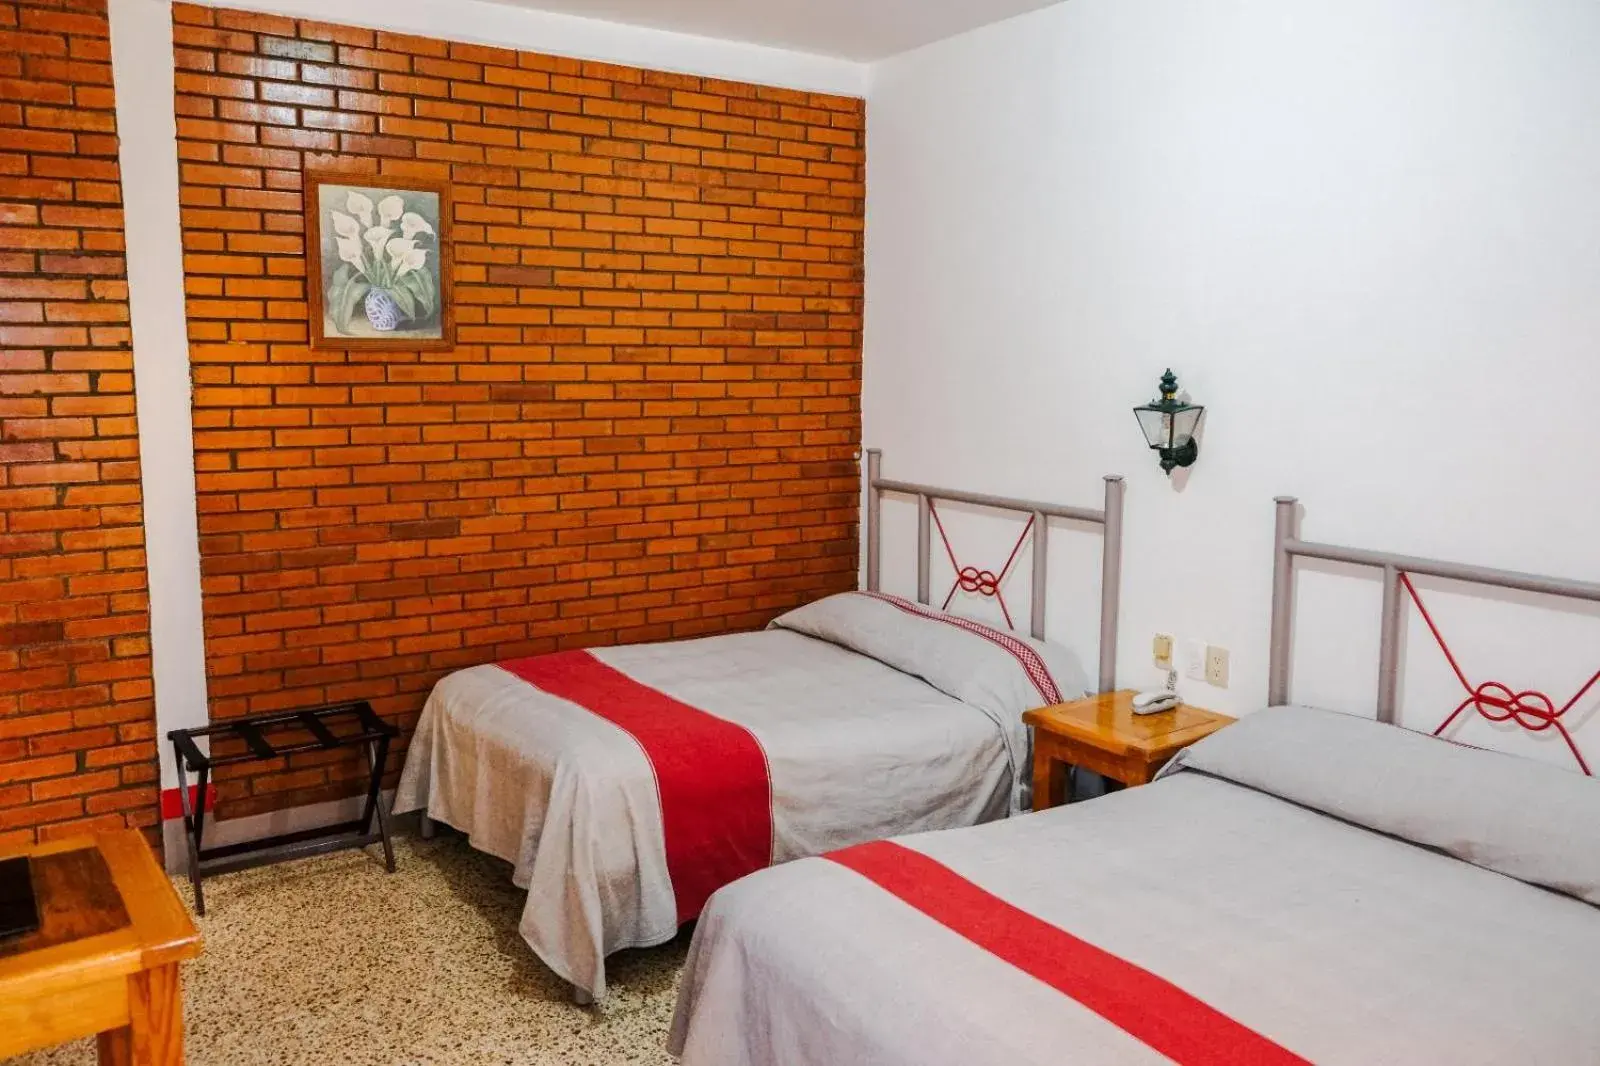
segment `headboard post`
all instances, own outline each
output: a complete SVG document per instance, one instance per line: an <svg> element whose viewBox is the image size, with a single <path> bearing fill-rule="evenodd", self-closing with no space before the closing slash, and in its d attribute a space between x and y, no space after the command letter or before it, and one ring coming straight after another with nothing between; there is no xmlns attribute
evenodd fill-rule
<svg viewBox="0 0 1600 1066"><path fill-rule="evenodd" d="M1035 640L1043 640L1045 636L1048 544L1048 532L1047 517L1043 512L1035 511L1032 516L1033 542L1030 602L1030 633Z"/></svg>
<svg viewBox="0 0 1600 1066"><path fill-rule="evenodd" d="M1116 685L1117 644L1120 598L1120 583L1125 482L1120 476L1107 476L1104 480L1105 493L1104 514L1104 539L1102 560L1100 632L1099 637L1099 692L1113 692Z"/></svg>
<svg viewBox="0 0 1600 1066"><path fill-rule="evenodd" d="M1398 715L1399 645L1401 626L1401 595L1400 572L1393 564L1383 566L1383 583L1377 709L1377 719L1381 722L1395 725Z"/></svg>
<svg viewBox="0 0 1600 1066"><path fill-rule="evenodd" d="M1288 545L1298 537L1298 503L1296 497L1280 496L1275 499L1276 517L1268 682L1268 706L1278 706L1287 703L1289 670L1291 653L1290 638L1293 609L1293 564Z"/></svg>
<svg viewBox="0 0 1600 1066"><path fill-rule="evenodd" d="M930 603L931 593L931 500L927 494L918 493L917 501L917 602L926 605Z"/></svg>
<svg viewBox="0 0 1600 1066"><path fill-rule="evenodd" d="M866 586L868 591L878 591L880 586L881 498L881 491L877 485L881 475L882 450L875 448L866 451Z"/></svg>

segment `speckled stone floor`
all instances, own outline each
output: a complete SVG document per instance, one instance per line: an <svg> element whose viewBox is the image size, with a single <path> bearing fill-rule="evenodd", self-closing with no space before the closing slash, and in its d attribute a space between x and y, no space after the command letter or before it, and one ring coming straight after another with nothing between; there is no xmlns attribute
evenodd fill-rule
<svg viewBox="0 0 1600 1066"><path fill-rule="evenodd" d="M510 867L473 851L453 834L431 841L397 839L397 873L388 876L377 858L362 852L347 852L218 877L206 883L208 916L199 920L206 951L185 973L188 1064L195 1066L600 1066L672 1063L664 1047L688 936L660 948L620 954L608 962L609 995L592 1010L573 1006L567 987L541 964L515 931L525 894L510 884ZM5 1066L87 1066L96 1060L92 1040L7 1061ZM186 881L179 890L192 903Z"/></svg>

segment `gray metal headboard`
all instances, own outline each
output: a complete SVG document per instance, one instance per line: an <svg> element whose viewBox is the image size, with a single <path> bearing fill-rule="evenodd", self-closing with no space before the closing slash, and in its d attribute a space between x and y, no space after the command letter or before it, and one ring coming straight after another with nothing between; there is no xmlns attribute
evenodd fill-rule
<svg viewBox="0 0 1600 1066"><path fill-rule="evenodd" d="M1394 724L1397 714L1403 573L1430 576L1494 587L1600 602L1600 584L1369 550L1337 546L1300 540L1297 498L1276 497L1276 523L1268 691L1269 706L1288 703L1295 558L1311 558L1381 569L1383 582L1377 711L1378 720Z"/></svg>
<svg viewBox="0 0 1600 1066"><path fill-rule="evenodd" d="M918 504L917 599L922 604L930 603L931 539L931 504L933 500L966 503L1029 515L1033 518L1033 540L1030 632L1035 639L1044 639L1048 542L1047 519L1053 517L1101 526L1103 531L1098 683L1101 693L1114 690L1120 587L1122 526L1125 483L1120 476L1105 476L1104 507L1099 510L949 489L886 479L881 476L882 449L867 449L866 580L868 591L878 591L880 579L881 497L885 491L915 496Z"/></svg>

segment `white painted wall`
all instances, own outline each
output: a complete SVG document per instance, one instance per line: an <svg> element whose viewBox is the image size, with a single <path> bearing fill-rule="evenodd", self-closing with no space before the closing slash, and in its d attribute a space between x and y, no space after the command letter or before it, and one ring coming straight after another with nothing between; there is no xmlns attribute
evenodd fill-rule
<svg viewBox="0 0 1600 1066"><path fill-rule="evenodd" d="M888 476L1094 503L1101 473L1129 475L1121 676L1130 685L1154 682L1148 643L1158 630L1230 647L1234 684L1224 692L1186 681L1193 702L1243 712L1264 702L1273 495L1300 494L1309 538L1599 580L1592 402L1600 321L1600 6L1576 0L1073 0L875 65L870 88L865 417L867 442L884 448ZM1524 608L1521 598L1460 596L1440 588L1429 597L1475 682L1493 676L1566 698L1600 663L1600 614ZM1370 710L1376 685L1377 581L1358 575L1308 574L1301 583L1294 695L1304 701ZM1200 461L1186 480L1163 478L1128 409L1152 397L1159 372L1170 364L1209 413ZM1461 696L1420 627L1408 637L1405 722L1431 728ZM1093 649L1092 562L1053 565L1052 631ZM885 541L886 588L911 589L910 506L898 508ZM1565 759L1555 745L1498 737L1477 724L1460 736ZM1008 548L995 527L962 515L968 545ZM1011 587L1026 616L1026 571ZM1588 743L1600 763L1600 725Z"/></svg>
<svg viewBox="0 0 1600 1066"><path fill-rule="evenodd" d="M170 0L108 0L128 246L128 267L150 587L154 677L158 733L205 724L207 716L190 388L179 221ZM553 14L479 0L230 0L228 6L347 24L820 92L860 95L866 86L867 67L838 59ZM177 785L170 748L161 740L162 788Z"/></svg>
<svg viewBox="0 0 1600 1066"><path fill-rule="evenodd" d="M153 667L162 788L176 787L175 769L166 731L204 725L207 715L189 364L179 217L172 32L169 5L151 0L108 0L123 195L150 606Z"/></svg>

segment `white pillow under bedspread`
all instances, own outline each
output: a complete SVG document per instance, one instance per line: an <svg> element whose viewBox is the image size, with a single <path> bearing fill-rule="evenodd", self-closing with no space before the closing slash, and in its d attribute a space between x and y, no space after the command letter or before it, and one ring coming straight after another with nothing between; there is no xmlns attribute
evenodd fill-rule
<svg viewBox="0 0 1600 1066"><path fill-rule="evenodd" d="M1460 745L1369 719L1300 707L1278 707L1257 712L1178 754L1161 775L1197 771L1250 787L1343 820L1454 856L1464 861L1600 906L1600 782L1581 774L1512 755Z"/></svg>
<svg viewBox="0 0 1600 1066"><path fill-rule="evenodd" d="M790 611L771 622L771 627L805 634L868 656L905 673L918 677L943 693L983 710L1002 728L1014 766L1029 766L1029 736L1021 716L1028 709L1081 698L1089 692L1088 680L1076 654L1060 644L1036 640L897 597L872 592L848 592L831 596ZM1019 809L1027 809L1031 783L1026 772L1017 774L1014 802Z"/></svg>

